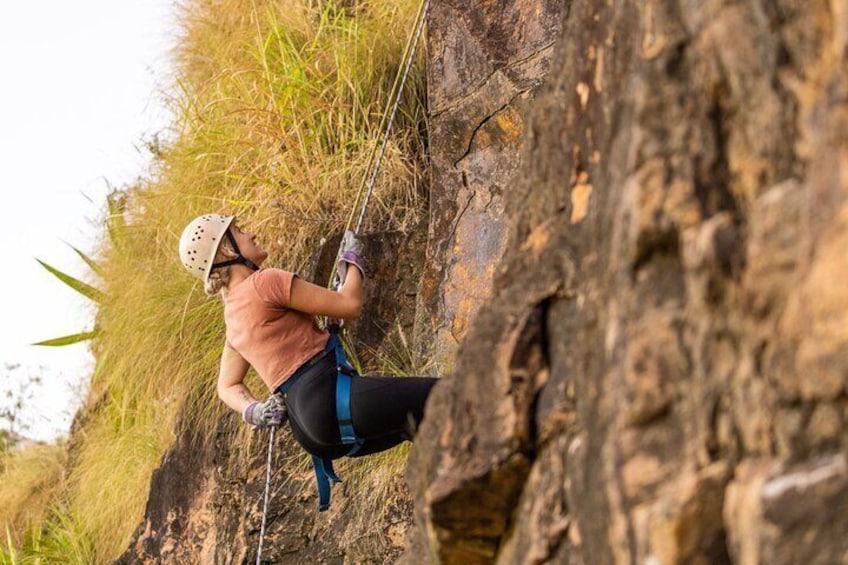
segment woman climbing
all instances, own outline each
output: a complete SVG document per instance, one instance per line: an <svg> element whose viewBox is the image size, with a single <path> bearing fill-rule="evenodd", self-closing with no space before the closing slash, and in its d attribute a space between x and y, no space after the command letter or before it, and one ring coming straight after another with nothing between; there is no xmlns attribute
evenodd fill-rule
<svg viewBox="0 0 848 565"><path fill-rule="evenodd" d="M362 310L364 273L360 244L352 232L346 232L338 265L339 291L332 291L305 281L288 271L260 267L269 255L256 240L256 236L241 229L233 216L210 214L198 217L185 228L180 241L180 257L187 271L203 280L207 295L223 295L226 338L221 358L217 389L221 401L241 414L244 421L258 427L281 426L287 419L298 443L313 456L319 483L320 509L325 510L329 502L328 480L337 480L330 461L343 456L362 456L386 450L412 438L423 416L426 399L437 379L422 377L378 377L357 375L346 361L334 324L329 330L319 328L316 315L341 320L355 320ZM242 381L251 365L272 394L264 401L258 401Z"/></svg>

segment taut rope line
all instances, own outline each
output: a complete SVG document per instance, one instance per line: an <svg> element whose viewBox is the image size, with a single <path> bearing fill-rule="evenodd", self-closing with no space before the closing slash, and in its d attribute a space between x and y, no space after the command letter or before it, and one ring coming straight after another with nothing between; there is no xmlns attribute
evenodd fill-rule
<svg viewBox="0 0 848 565"><path fill-rule="evenodd" d="M266 526L266 521L269 498L273 452L273 448L275 436L275 427L271 426L269 433L268 457L266 469L266 481L264 495L264 499L261 520L260 537L257 554L256 565L260 565Z"/></svg>
<svg viewBox="0 0 848 565"><path fill-rule="evenodd" d="M376 162L374 158L374 152L376 148L372 150L368 165L373 167L367 181L367 190L354 231L359 233L376 181L405 84L413 62L426 20L426 15L429 8L430 0L422 0L416 18L415 28L407 43L404 53L404 63L395 79L390 97L391 103L391 110L384 114L379 128L385 128ZM266 476L259 542L256 561L256 565L260 565L266 527L266 522L271 480L271 471L273 459L273 449L275 434L275 428L271 426L269 434L268 456L266 471ZM349 229L356 209L366 183L364 181L357 194L345 230ZM341 253L340 247L330 277L329 287L335 274L336 264Z"/></svg>
<svg viewBox="0 0 848 565"><path fill-rule="evenodd" d="M400 80L388 118L380 146L380 151L368 181L368 189L354 230L355 234L359 232L371 197L387 145L389 137L408 75L412 65L423 29L430 0L423 0L416 18L416 27L406 48L405 57L405 62ZM353 210L358 202L359 194L354 204ZM347 227L349 228L350 220Z"/></svg>

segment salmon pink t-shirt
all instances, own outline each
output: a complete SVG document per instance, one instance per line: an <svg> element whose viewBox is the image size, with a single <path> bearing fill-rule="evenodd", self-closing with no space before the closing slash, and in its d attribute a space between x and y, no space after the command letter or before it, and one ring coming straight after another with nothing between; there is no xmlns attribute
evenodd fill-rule
<svg viewBox="0 0 848 565"><path fill-rule="evenodd" d="M313 315L288 308L292 284L295 274L277 269L259 269L230 290L224 300L224 315L227 341L257 372L272 393L302 364L324 349L329 337L328 332L319 328Z"/></svg>

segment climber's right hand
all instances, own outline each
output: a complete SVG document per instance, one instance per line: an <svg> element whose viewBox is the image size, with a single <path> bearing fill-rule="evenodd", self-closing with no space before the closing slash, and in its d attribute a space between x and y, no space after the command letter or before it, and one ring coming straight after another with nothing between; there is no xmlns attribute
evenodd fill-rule
<svg viewBox="0 0 848 565"><path fill-rule="evenodd" d="M359 270L364 278L365 272L361 255L362 251L362 244L353 231L348 230L344 234L341 247L341 253L337 267L336 284L336 288L340 288L344 284L348 271L349 265L355 265Z"/></svg>
<svg viewBox="0 0 848 565"><path fill-rule="evenodd" d="M247 423L257 427L263 428L280 426L286 422L287 418L287 411L283 397L278 394L272 394L265 402L255 401L249 404L244 410L242 414L243 420Z"/></svg>

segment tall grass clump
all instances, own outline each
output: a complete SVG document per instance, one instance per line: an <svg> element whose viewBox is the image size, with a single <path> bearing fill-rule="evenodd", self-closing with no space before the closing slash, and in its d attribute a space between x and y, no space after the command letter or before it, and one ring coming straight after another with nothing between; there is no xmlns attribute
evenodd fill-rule
<svg viewBox="0 0 848 565"><path fill-rule="evenodd" d="M5 546L0 545L0 565L46 564L79 565L88 565L99 562L95 556L94 546L82 522L77 515L68 512L64 507L54 507L46 519L37 525L31 525L22 541L17 544L13 543L11 535L7 536Z"/></svg>
<svg viewBox="0 0 848 565"><path fill-rule="evenodd" d="M321 238L343 230L380 134L378 128L418 6L418 1L376 2L297 0L187 0L179 6L181 26L174 53L175 77L167 96L173 112L173 126L149 144L155 160L149 177L110 195L101 244L92 257L99 267L98 333L91 345L97 361L85 414L71 443L69 468L53 509L19 549L31 558L47 557L60 546L91 563L109 562L121 554L142 516L151 473L172 440L179 411L199 435L213 435L214 423L226 409L215 397L217 366L224 337L220 301L206 298L199 283L184 272L176 253L181 229L196 215L208 212L237 214L242 224L257 231L270 253L269 265L299 271ZM408 83L363 230L407 229L420 220L423 207L423 74L416 68ZM258 394L265 394L254 376L249 383ZM231 416L233 430L238 426L238 416ZM387 472L398 473L396 460Z"/></svg>
<svg viewBox="0 0 848 565"><path fill-rule="evenodd" d="M33 444L25 447L17 447L0 456L0 525L0 534L17 542L22 540L29 529L40 523L47 517L49 507L61 494L64 484L64 475L67 459L64 445Z"/></svg>

